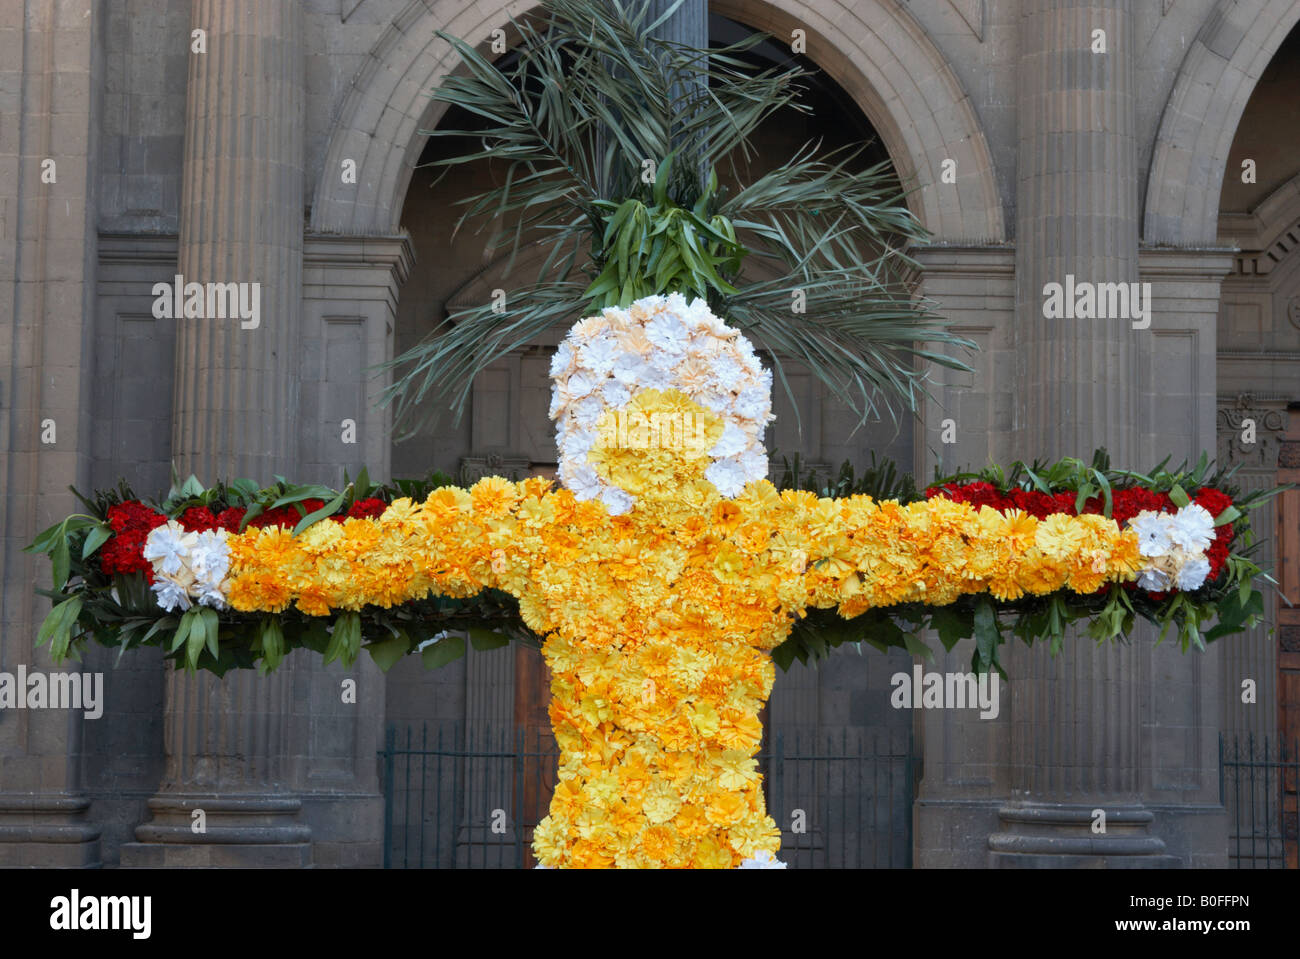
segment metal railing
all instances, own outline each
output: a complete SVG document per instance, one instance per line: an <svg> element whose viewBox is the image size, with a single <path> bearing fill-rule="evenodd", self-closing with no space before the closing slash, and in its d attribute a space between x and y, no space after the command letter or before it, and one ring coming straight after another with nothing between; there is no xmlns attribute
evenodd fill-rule
<svg viewBox="0 0 1300 959"><path fill-rule="evenodd" d="M384 868L531 868L531 831L546 813L555 781L558 752L547 730L510 730L457 723L406 728L402 734L390 724L381 755L385 799ZM838 733L775 730L758 753L769 812L782 829L781 859L794 868L910 867L912 854L913 742L847 727Z"/></svg>
<svg viewBox="0 0 1300 959"><path fill-rule="evenodd" d="M1243 739L1220 734L1219 743L1220 771L1220 800L1227 809L1229 828L1229 865L1236 868L1273 868L1296 869L1298 848L1300 844L1300 810L1297 806L1297 790L1300 778L1300 740L1288 743L1285 738L1257 740L1252 734Z"/></svg>

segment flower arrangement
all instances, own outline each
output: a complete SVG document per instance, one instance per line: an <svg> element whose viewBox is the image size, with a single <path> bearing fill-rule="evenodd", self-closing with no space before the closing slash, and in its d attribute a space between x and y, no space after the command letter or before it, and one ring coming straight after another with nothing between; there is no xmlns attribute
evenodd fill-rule
<svg viewBox="0 0 1300 959"><path fill-rule="evenodd" d="M417 649L432 667L464 652L463 628L477 647L505 644L508 636L538 643L552 676L550 717L562 759L549 813L535 830L534 851L544 866L678 866L776 868L781 835L766 811L755 756L763 734L759 716L779 665L850 639L930 654L918 631L932 627L946 646L974 634L977 669L999 669L1000 619L1013 614L1015 635L1061 642L1067 623L1089 615L1099 641L1128 632L1136 614L1180 628L1184 648L1241 628L1263 610L1252 580L1262 572L1233 543L1251 544L1246 512L1266 495L1241 496L1203 460L1195 469L1144 475L1111 470L1104 456L961 475L895 497L853 488L779 489L757 473L771 404L756 397L771 388L749 345L698 301L655 296L578 323L553 367L563 488L546 479L486 478L463 490L441 479L374 489L365 474L340 493L312 486L257 489L247 480L204 490L193 478L152 508L126 494L98 494L91 509L45 531L29 549L51 553L59 598L40 634L59 658L89 635L111 645L158 643L191 668L276 667L290 648L301 645L350 664L365 646L383 668ZM630 439L652 423L659 443ZM1217 613L1221 622L1203 636L1199 626Z"/></svg>
<svg viewBox="0 0 1300 959"><path fill-rule="evenodd" d="M558 422L559 476L580 500L599 498L614 516L630 510L637 491L652 485L669 488L682 478L674 467L673 444L656 435L657 443L621 442L617 427L628 412L639 414L635 421L704 424L696 456L709 458L705 476L724 496L735 497L747 483L767 477L768 465L762 434L771 419L772 373L762 368L748 339L716 318L702 298L688 304L680 293L642 298L627 308L611 307L575 325L556 351L550 370L554 383L549 416ZM691 403L704 407L697 417Z"/></svg>

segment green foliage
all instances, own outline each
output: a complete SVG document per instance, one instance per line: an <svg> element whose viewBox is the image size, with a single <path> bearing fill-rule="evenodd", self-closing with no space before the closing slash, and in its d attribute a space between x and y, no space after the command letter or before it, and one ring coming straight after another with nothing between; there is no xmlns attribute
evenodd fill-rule
<svg viewBox="0 0 1300 959"><path fill-rule="evenodd" d="M1092 497L1102 497L1104 515L1111 516L1114 490L1138 485L1186 504L1190 494L1207 487L1223 491L1235 504L1221 515L1219 524L1234 523L1233 549L1219 578L1191 592L1173 592L1162 599L1112 583L1097 594L1083 595L1067 590L998 603L986 595L963 596L949 606L902 605L872 610L846 621L830 610L816 610L794 623L790 637L773 652L775 662L785 670L797 659L805 663L824 657L843 644L867 642L881 649L895 647L930 658L916 634L932 630L948 652L962 639L975 638L971 667L977 672L995 669L1005 677L999 654L1007 629L1027 645L1046 640L1054 654L1060 650L1072 624L1087 622L1086 634L1098 643L1126 640L1139 617L1159 628L1159 642L1174 632L1184 652L1257 625L1264 615L1264 595L1255 582L1276 583L1271 576L1248 557L1258 550L1247 514L1287 487L1245 492L1233 482L1237 467L1221 471L1203 454L1196 464L1169 469L1167 458L1147 473L1113 469L1103 448L1088 461L1068 457L1052 463L1036 461L935 476L932 487L953 483L988 482L1001 494L1020 488L1044 493L1075 492L1076 510ZM811 490L822 496L870 495L878 501L895 500L904 504L925 498L910 476L900 475L891 461L877 463L873 454L871 466L859 476L846 461L835 483L799 470L799 460L787 461L779 487Z"/></svg>
<svg viewBox="0 0 1300 959"><path fill-rule="evenodd" d="M385 484L373 483L364 469L339 492L322 486L289 484L282 476L267 488L245 478L205 488L194 475L181 482L176 477L163 500L141 500L125 482L87 498L72 490L89 512L71 516L41 532L25 551L49 555L54 573L53 589L37 591L56 601L40 627L38 645L48 644L55 661L78 655L89 640L118 650L118 662L127 648L159 646L167 658L190 670L205 669L221 675L231 668L255 668L265 674L276 669L293 649L307 648L351 668L363 646L384 670L425 640L446 630L467 632L476 649L491 649L515 640L540 648L541 640L521 620L515 598L492 590L470 599L435 597L391 609L370 607L329 617L309 617L293 609L273 615L194 606L182 613L167 613L158 606L143 574L108 575L99 568L98 551L113 533L106 520L110 506L136 499L174 519L193 507L205 507L217 513L228 507L246 508L245 522L271 509L294 505L302 517L294 529L295 536L313 523L348 510L359 500L374 498L389 502L404 496L421 503L435 489L452 484L452 478L436 471L419 478L400 478ZM438 655L423 657L426 663L441 664L458 643L451 640ZM325 500L325 506L309 514L302 504L309 499Z"/></svg>

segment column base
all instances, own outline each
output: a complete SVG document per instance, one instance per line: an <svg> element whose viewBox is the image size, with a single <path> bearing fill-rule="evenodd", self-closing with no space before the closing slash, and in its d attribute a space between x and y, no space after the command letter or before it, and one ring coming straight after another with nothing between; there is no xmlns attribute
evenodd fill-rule
<svg viewBox="0 0 1300 959"><path fill-rule="evenodd" d="M311 828L296 820L302 805L299 799L258 795L207 796L188 794L181 796L156 796L147 801L154 819L135 828L136 842L121 845L121 868L191 868L195 867L274 868L308 868L312 866ZM201 809L202 817L194 816Z"/></svg>
<svg viewBox="0 0 1300 959"><path fill-rule="evenodd" d="M1141 805L1086 805L1059 803L1016 803L1002 806L997 813L1004 829L988 836L989 866L993 868L1091 868L1160 869L1181 867L1181 859L1168 853L1163 840L1148 832L1155 813ZM1105 810L1105 833L1093 833L1093 824L1097 808Z"/></svg>
<svg viewBox="0 0 1300 959"><path fill-rule="evenodd" d="M29 793L24 794L0 793L0 868L97 868L101 866L100 849L100 828L84 819L92 801L84 795Z"/></svg>

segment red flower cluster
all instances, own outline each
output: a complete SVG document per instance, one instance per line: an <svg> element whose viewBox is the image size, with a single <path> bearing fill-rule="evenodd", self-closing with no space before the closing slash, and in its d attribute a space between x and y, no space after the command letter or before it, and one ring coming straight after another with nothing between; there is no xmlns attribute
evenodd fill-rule
<svg viewBox="0 0 1300 959"><path fill-rule="evenodd" d="M961 484L952 483L929 487L926 492L927 499L939 496L958 502L968 503L977 509L985 505L1001 511L1019 509L1041 520L1052 514L1077 515L1075 508L1076 494L1067 491L1053 494L1017 489L1002 494L989 482L979 481ZM1145 511L1174 512L1178 509L1168 494L1155 492L1140 486L1112 490L1112 517L1122 527L1140 513ZM1216 528L1215 539L1207 550L1210 572L1206 580L1207 586L1218 578L1226 561L1233 536L1233 524L1226 523ZM1204 486L1190 498L1216 518L1232 505L1231 497L1219 490ZM1085 501L1082 512L1099 514L1104 511L1104 497L1094 496ZM1161 599L1167 594L1152 593L1152 598Z"/></svg>
<svg viewBox="0 0 1300 959"><path fill-rule="evenodd" d="M1234 523L1225 523L1215 528L1215 537L1207 550L1207 558L1211 568L1206 580L1206 584L1213 583L1218 577L1227 559L1234 534ZM1222 512L1233 505L1230 497L1218 490L1211 488L1202 488L1191 498L1217 518Z"/></svg>
<svg viewBox="0 0 1300 959"><path fill-rule="evenodd" d="M168 516L137 501L127 501L108 508L108 521L114 533L97 554L101 570L106 574L126 574L143 571L149 584L153 582L152 564L143 557L143 548L149 532L167 522ZM222 528L233 534L237 533L247 511L245 507L228 507L215 514L208 507L190 507L176 519L186 531L201 532ZM303 518L294 503L261 513L249 523L249 527L262 528L277 525L291 529ZM329 517L339 523L348 518L379 518L389 505L385 501L372 497L356 501L346 513ZM325 505L321 499L308 499L300 503L308 515Z"/></svg>
<svg viewBox="0 0 1300 959"><path fill-rule="evenodd" d="M152 566L142 555L143 546L150 531L166 522L167 517L137 501L126 501L108 508L107 519L114 533L97 554L101 570L106 574L128 574L134 572L144 572L148 582L153 583Z"/></svg>

